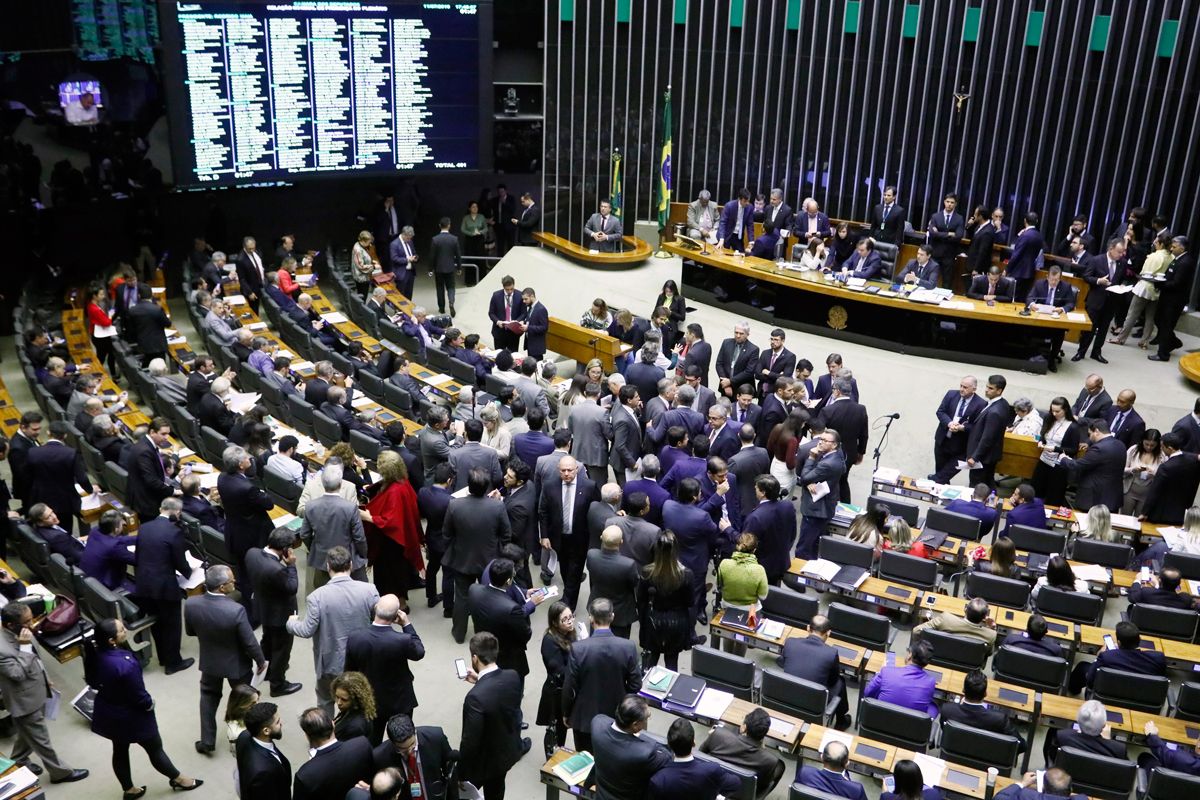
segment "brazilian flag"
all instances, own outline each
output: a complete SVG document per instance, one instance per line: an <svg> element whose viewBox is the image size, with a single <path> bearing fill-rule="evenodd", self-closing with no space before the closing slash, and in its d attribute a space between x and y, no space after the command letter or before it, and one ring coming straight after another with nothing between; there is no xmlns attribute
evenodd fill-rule
<svg viewBox="0 0 1200 800"><path fill-rule="evenodd" d="M623 200L621 162L622 158L618 151L614 151L611 156L611 188L610 199L612 214L619 219L622 217L622 212Z"/></svg>
<svg viewBox="0 0 1200 800"><path fill-rule="evenodd" d="M670 89L664 93L662 120L662 140L657 192L657 215L660 229L665 229L667 225L672 191L671 158L672 152L672 121L670 95Z"/></svg>

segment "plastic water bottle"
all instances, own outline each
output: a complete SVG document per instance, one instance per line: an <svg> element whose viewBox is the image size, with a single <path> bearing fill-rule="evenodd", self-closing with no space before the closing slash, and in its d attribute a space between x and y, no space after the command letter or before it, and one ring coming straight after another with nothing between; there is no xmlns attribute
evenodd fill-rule
<svg viewBox="0 0 1200 800"><path fill-rule="evenodd" d="M997 504L998 500L996 491L993 489L989 495L987 502L987 506L991 508L995 508Z"/></svg>

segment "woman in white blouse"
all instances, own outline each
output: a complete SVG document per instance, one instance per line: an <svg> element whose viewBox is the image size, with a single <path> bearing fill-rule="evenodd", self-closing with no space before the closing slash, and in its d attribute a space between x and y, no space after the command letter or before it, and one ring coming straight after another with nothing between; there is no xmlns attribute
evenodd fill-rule
<svg viewBox="0 0 1200 800"><path fill-rule="evenodd" d="M1012 406L1015 413L1015 419L1012 425L1008 428L1009 432L1019 435L1037 437L1041 435L1043 424L1043 420L1034 407L1033 403L1029 398L1021 397L1014 402Z"/></svg>
<svg viewBox="0 0 1200 800"><path fill-rule="evenodd" d="M1160 464L1165 460L1161 445L1161 433L1156 429L1147 429L1144 434L1141 441L1128 449L1124 473L1124 497L1122 513L1129 515L1140 515L1148 490Z"/></svg>
<svg viewBox="0 0 1200 800"><path fill-rule="evenodd" d="M1155 562L1161 561L1169 551L1200 556L1200 507L1193 506L1186 510L1182 525L1177 528L1164 528L1163 539L1151 545L1138 557L1141 566L1155 566Z"/></svg>
<svg viewBox="0 0 1200 800"><path fill-rule="evenodd" d="M1153 280L1157 276L1165 272L1175 258L1170 251L1171 237L1164 234L1154 240L1154 250L1144 261L1138 280L1131 293L1132 297L1125 319L1125 325L1117 335L1110 339L1110 343L1124 344L1144 311L1145 320L1142 336L1138 344L1141 349L1146 350L1153 336L1155 315L1159 290Z"/></svg>
<svg viewBox="0 0 1200 800"><path fill-rule="evenodd" d="M512 435L502 422L498 408L493 404L487 404L480 412L480 417L484 427L481 444L496 451L501 462L506 462L509 456L512 440Z"/></svg>
<svg viewBox="0 0 1200 800"><path fill-rule="evenodd" d="M823 240L819 238L813 238L808 244L801 256L799 263L802 269L814 270L818 270L822 269L827 258L827 250Z"/></svg>
<svg viewBox="0 0 1200 800"><path fill-rule="evenodd" d="M1051 400L1050 413L1043 423L1040 442L1041 454L1033 472L1032 483L1036 496L1042 498L1047 505L1064 505L1068 478L1068 468L1059 462L1063 454L1075 458L1079 445L1079 430L1067 398L1060 396Z"/></svg>

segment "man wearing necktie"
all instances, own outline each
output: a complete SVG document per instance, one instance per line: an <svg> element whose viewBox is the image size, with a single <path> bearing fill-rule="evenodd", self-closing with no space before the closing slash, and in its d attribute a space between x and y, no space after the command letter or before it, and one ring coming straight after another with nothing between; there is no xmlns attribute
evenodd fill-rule
<svg viewBox="0 0 1200 800"><path fill-rule="evenodd" d="M410 226L404 226L401 230L399 237L390 244L389 249L392 271L395 276L397 289L407 298L411 299L415 277L415 265L419 259L416 253L414 244L415 230Z"/></svg>
<svg viewBox="0 0 1200 800"><path fill-rule="evenodd" d="M958 471L957 464L966 454L969 430L982 410L986 407L986 403L977 393L977 378L969 375L961 378L959 388L946 393L937 410L938 426L935 435L935 472L928 478L943 483L949 482Z"/></svg>
<svg viewBox="0 0 1200 800"><path fill-rule="evenodd" d="M792 209L783 200L783 194L781 189L776 188L771 190L769 202L764 210L762 224L763 234L755 239L751 252L752 256L771 259L775 257L776 246L782 237L786 236L791 227L793 215Z"/></svg>
<svg viewBox="0 0 1200 800"><path fill-rule="evenodd" d="M489 303L488 316L492 323L492 333L495 350L506 349L510 351L518 350L520 334L509 329L509 323L523 321L526 308L515 288L515 280L506 274L501 280L502 288L492 293Z"/></svg>
<svg viewBox="0 0 1200 800"><path fill-rule="evenodd" d="M588 543L587 510L592 500L598 497L594 483L579 473L579 465L574 457L568 455L559 459L556 479L548 480L543 484L539 512L540 542L543 550L554 550L557 554L564 585L563 600L571 609L575 607L582 578Z"/></svg>
<svg viewBox="0 0 1200 800"><path fill-rule="evenodd" d="M737 197L724 205L718 230L719 246L739 252L743 251L746 234L753 230L753 220L754 214L751 202L751 192L744 188L738 192Z"/></svg>
<svg viewBox="0 0 1200 800"><path fill-rule="evenodd" d="M965 235L965 222L961 214L957 213L957 195L948 192L944 197L942 211L931 216L927 226L927 242L931 249L930 255L937 264L952 264L961 249L961 241Z"/></svg>
<svg viewBox="0 0 1200 800"><path fill-rule="evenodd" d="M1146 431L1145 421L1135 409L1136 395L1132 389L1123 389L1117 396L1113 405L1107 410L1105 417L1109 423L1112 434L1124 444L1126 448L1140 444Z"/></svg>
<svg viewBox="0 0 1200 800"><path fill-rule="evenodd" d="M256 249L256 242L254 238L248 236L243 239L243 249L238 255L235 260L241 295L245 298L248 306L257 314L259 310L259 299L264 290L265 278L262 260Z"/></svg>
<svg viewBox="0 0 1200 800"><path fill-rule="evenodd" d="M872 212L870 236L876 240L892 244L898 247L902 244L905 226L905 210L896 203L897 193L894 186L889 186L884 189L881 203L875 206Z"/></svg>
<svg viewBox="0 0 1200 800"><path fill-rule="evenodd" d="M414 726L410 716L398 713L387 721L387 735L383 743L374 748L373 755L377 769L395 768L403 782L402 797L423 800L444 800L453 765L459 758L459 753L452 749L442 728L434 726Z"/></svg>
<svg viewBox="0 0 1200 800"><path fill-rule="evenodd" d="M604 200L599 203L599 212L592 215L584 226L584 247L602 252L619 252L622 240L622 227L621 220L612 214L611 202Z"/></svg>
<svg viewBox="0 0 1200 800"><path fill-rule="evenodd" d="M1085 303L1092 327L1080 335L1079 347L1071 361L1082 361L1091 345L1091 358L1103 364L1109 363L1101 352L1120 297L1107 290L1110 286L1121 284L1125 263L1126 245L1124 239L1114 238L1109 243L1106 252L1085 260L1082 276L1090 287Z"/></svg>

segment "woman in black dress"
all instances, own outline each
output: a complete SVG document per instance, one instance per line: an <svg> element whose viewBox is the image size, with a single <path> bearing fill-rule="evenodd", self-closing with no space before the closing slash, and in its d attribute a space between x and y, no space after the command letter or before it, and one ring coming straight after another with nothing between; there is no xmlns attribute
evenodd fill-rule
<svg viewBox="0 0 1200 800"><path fill-rule="evenodd" d="M374 743L372 736L376 707L372 689L365 675L359 672L344 672L333 679L331 687L337 711L334 721L335 737L341 742L361 735Z"/></svg>
<svg viewBox="0 0 1200 800"><path fill-rule="evenodd" d="M586 635L586 631L578 625L569 607L560 600L550 606L548 614L548 626L541 643L541 654L547 675L543 686L535 723L546 727L544 746L547 758L551 756L557 747L564 747L568 729L564 723L561 705L562 688L571 644Z"/></svg>
<svg viewBox="0 0 1200 800"><path fill-rule="evenodd" d="M656 665L661 655L668 670L678 670L678 654L696 643L702 643L706 637L694 638L692 571L681 564L678 558L678 545L674 532L662 530L653 548L653 561L646 568L637 589L640 626L640 643L643 653L643 670Z"/></svg>
<svg viewBox="0 0 1200 800"><path fill-rule="evenodd" d="M669 324L674 332L671 342L663 342L664 349L671 349L681 336L681 329L686 319L686 306L684 298L680 294L677 282L669 279L663 285L661 292L656 300L655 307L662 307L667 309L669 313Z"/></svg>

